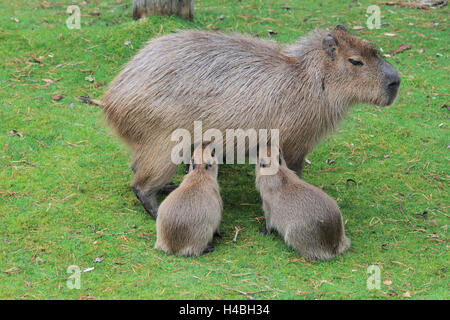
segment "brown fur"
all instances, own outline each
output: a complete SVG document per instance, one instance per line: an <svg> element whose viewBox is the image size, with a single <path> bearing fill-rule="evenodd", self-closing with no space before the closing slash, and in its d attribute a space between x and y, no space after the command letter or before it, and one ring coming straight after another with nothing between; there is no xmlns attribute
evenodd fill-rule
<svg viewBox="0 0 450 320"><path fill-rule="evenodd" d="M203 159L201 154L203 148L198 147L194 156L194 165L191 165L190 171L184 178L180 186L167 196L160 206L156 223L157 229L157 240L155 246L158 249L170 254L175 254L183 256L197 256L203 253L208 249L212 249L208 244L212 241L214 234L219 232L219 225L221 220L222 202L219 192L219 187L217 183L217 160L211 156L211 151L208 146L204 150ZM199 158L202 163L195 163Z"/></svg>
<svg viewBox="0 0 450 320"><path fill-rule="evenodd" d="M193 0L133 0L133 18L136 20L146 17L150 15L158 15L162 16L173 15L177 15L189 20L193 20Z"/></svg>
<svg viewBox="0 0 450 320"><path fill-rule="evenodd" d="M184 31L151 40L125 67L111 84L104 98L104 111L109 122L133 149L133 164L136 174L132 184L138 197L146 209L155 216L157 208L156 193L168 181L177 168L170 160L170 153L175 143L169 140L174 129L185 128L193 133L193 122L200 119L203 123L203 131L213 127L225 133L225 129L280 129L280 144L289 167L301 174L304 157L325 133L333 129L344 116L351 105L358 103L369 103L384 105L392 103L397 93L399 78L395 70L378 55L371 45L339 28L330 31L317 30L292 45L281 47L273 41L256 39L241 35L230 35L199 31ZM365 65L359 67L351 64L349 58L361 60ZM331 38L337 40L326 43L330 46L325 49L324 39Z"/></svg>
<svg viewBox="0 0 450 320"><path fill-rule="evenodd" d="M304 257L313 260L328 260L340 254L350 247L350 241L345 235L342 216L336 202L321 190L303 181L292 171L287 168L284 161L279 165L278 172L273 175L264 175L264 167L273 163L269 149L267 158L260 155L260 162L256 166L256 185L262 197L265 216L267 234L273 230L277 231L287 244Z"/></svg>

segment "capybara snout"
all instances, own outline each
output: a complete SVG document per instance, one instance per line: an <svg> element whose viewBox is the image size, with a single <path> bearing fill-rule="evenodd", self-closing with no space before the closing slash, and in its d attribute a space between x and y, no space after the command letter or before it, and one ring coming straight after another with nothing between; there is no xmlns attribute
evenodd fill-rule
<svg viewBox="0 0 450 320"><path fill-rule="evenodd" d="M383 104L385 105L391 105L395 100L397 96L398 90L400 86L400 78L398 72L388 63L384 61L383 62L382 71L384 75L384 82L387 98L387 103Z"/></svg>

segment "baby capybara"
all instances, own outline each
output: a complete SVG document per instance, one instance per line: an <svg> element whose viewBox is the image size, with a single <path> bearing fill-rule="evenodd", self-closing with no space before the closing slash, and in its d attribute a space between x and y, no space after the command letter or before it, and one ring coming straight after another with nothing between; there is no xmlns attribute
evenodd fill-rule
<svg viewBox="0 0 450 320"><path fill-rule="evenodd" d="M266 224L265 234L270 234L273 230L277 231L287 244L304 257L311 260L328 260L342 253L350 247L350 241L345 235L341 213L335 201L320 189L311 185L300 179L296 173L286 167L286 164L280 155L277 148L260 148L259 162L256 166L256 185L262 197ZM271 172L264 172L275 167L279 169Z"/></svg>

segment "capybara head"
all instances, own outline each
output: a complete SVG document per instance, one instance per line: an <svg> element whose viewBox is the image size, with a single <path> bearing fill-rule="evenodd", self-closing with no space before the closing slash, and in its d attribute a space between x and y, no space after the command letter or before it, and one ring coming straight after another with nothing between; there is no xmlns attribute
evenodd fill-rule
<svg viewBox="0 0 450 320"><path fill-rule="evenodd" d="M267 146L260 146L258 152L258 161L256 165L256 176L257 178L262 175L272 175L276 174L280 165L286 165L278 147L269 145Z"/></svg>
<svg viewBox="0 0 450 320"><path fill-rule="evenodd" d="M333 100L347 99L350 104L357 103L370 103L382 106L390 105L395 101L400 83L400 78L397 71L388 63L380 57L375 47L366 41L352 35L342 25L338 25L335 29L321 35L322 52L326 77L322 82L322 89L327 90L329 97Z"/></svg>
<svg viewBox="0 0 450 320"><path fill-rule="evenodd" d="M206 171L209 174L215 178L217 178L218 172L218 167L217 163L218 163L215 153L215 148L212 148L211 144L206 145L201 145L195 148L191 163L189 168L189 172L196 170Z"/></svg>

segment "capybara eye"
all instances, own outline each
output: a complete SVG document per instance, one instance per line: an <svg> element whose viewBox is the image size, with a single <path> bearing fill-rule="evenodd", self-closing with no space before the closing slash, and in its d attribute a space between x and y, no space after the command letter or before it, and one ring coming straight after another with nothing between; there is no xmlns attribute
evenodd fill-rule
<svg viewBox="0 0 450 320"><path fill-rule="evenodd" d="M357 66L362 66L365 64L361 61L352 59L353 58L349 58L348 61L354 65Z"/></svg>

